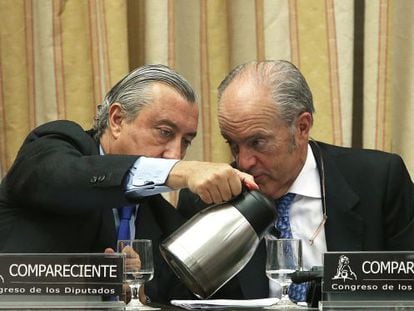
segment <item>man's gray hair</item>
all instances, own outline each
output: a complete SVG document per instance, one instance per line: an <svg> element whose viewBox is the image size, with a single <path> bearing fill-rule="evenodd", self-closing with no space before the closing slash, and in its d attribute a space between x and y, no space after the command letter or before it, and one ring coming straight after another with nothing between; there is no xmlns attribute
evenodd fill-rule
<svg viewBox="0 0 414 311"><path fill-rule="evenodd" d="M128 74L115 85L112 88L105 97L101 105L98 106L97 116L94 123L95 137L99 139L109 125L109 108L114 103L119 103L122 107L127 121L131 121L135 119L142 108L150 104L152 100L150 86L154 83L161 83L171 87L184 97L184 99L191 103L196 103L196 94L186 79L178 73L165 65L156 64L141 66Z"/></svg>
<svg viewBox="0 0 414 311"><path fill-rule="evenodd" d="M305 112L314 113L314 108L311 90L301 72L290 62L282 60L269 60L259 62L253 61L238 66L233 69L221 83L218 88L218 98L219 104L223 93L233 80L240 77L240 79L254 77L258 85L268 85L272 91L272 97L278 113L279 117L287 123L287 125L292 126L294 121L301 113Z"/></svg>

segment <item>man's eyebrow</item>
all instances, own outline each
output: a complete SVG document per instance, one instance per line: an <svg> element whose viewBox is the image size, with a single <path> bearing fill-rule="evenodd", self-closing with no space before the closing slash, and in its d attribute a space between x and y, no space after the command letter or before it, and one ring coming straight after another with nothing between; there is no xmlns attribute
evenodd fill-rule
<svg viewBox="0 0 414 311"><path fill-rule="evenodd" d="M163 119L158 121L154 124L159 125L167 125L173 128L174 129L178 129L178 127L175 123L170 120L166 119Z"/></svg>
<svg viewBox="0 0 414 311"><path fill-rule="evenodd" d="M234 142L243 143L253 139L263 138L267 138L272 136L274 136L267 133L262 132L259 132L255 133L246 137L242 137L237 139L238 140L233 139L226 135L222 133L221 134L224 139L229 142Z"/></svg>

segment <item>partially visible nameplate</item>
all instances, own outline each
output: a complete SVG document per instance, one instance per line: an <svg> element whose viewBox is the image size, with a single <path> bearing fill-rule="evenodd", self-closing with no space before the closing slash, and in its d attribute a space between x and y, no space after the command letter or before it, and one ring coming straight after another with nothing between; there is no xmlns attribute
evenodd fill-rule
<svg viewBox="0 0 414 311"><path fill-rule="evenodd" d="M5 295L66 295L79 296L83 295L100 296L116 296L121 294L122 290L124 262L122 254L59 254L0 254L0 296Z"/></svg>
<svg viewBox="0 0 414 311"><path fill-rule="evenodd" d="M405 296L414 292L414 252L329 252L324 254L324 274L322 291L329 294L340 293L345 293L354 294L362 297L366 294L378 294L382 297L386 297L387 293L394 297Z"/></svg>

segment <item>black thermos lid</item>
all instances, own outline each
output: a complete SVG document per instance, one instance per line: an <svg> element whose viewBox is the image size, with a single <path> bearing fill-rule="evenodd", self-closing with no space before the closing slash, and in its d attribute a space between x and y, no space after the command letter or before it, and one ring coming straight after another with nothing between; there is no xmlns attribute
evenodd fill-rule
<svg viewBox="0 0 414 311"><path fill-rule="evenodd" d="M263 237L267 230L275 221L277 217L277 213L275 204L273 204L271 200L259 191L253 190L251 191L245 191L240 194L232 203L242 214L249 222L252 226L260 239Z"/></svg>

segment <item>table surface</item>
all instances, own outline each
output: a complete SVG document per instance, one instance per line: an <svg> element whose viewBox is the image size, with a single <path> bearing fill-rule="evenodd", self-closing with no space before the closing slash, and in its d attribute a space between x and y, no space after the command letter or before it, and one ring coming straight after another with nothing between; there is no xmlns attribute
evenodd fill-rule
<svg viewBox="0 0 414 311"><path fill-rule="evenodd" d="M63 301L66 297L61 297L57 300L51 301L44 300L29 296L12 297L14 299L3 299L7 297L0 295L0 311L3 310L90 310L101 311L116 310L125 310L125 305L123 302L91 300L87 301L70 301L70 299ZM322 301L319 308L310 308L299 306L295 310L321 310L325 311L360 310L414 310L414 300L398 301L351 301ZM283 307L275 305L274 306L265 308L253 308L228 307L221 309L210 308L209 310L243 311L283 310ZM157 308L162 311L181 311L186 310L176 306L151 303L149 305ZM193 309L196 310L204 310L202 309Z"/></svg>
<svg viewBox="0 0 414 311"><path fill-rule="evenodd" d="M115 310L124 310L125 304L121 302L109 302L87 301L43 301L39 300L35 301L31 301L27 297L20 300L8 301L0 300L0 310L93 310L97 311L102 310L102 311ZM149 306L155 307L162 311L179 311L186 310L176 306L151 303ZM225 310L232 311L246 311L247 308L230 307L226 307ZM269 308L248 308L250 311L259 310L269 310ZM314 308L312 308L298 307L297 310L318 310ZM281 310L284 308L278 308L276 305L271 309L276 310ZM222 309L209 309L212 310L224 310ZM201 310L200 308L195 310Z"/></svg>

